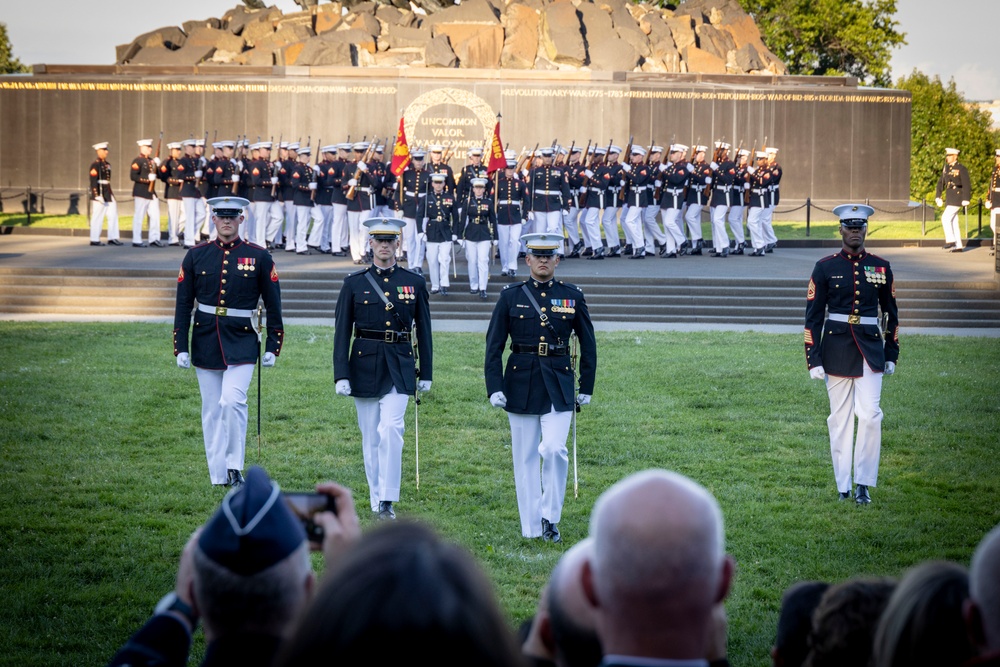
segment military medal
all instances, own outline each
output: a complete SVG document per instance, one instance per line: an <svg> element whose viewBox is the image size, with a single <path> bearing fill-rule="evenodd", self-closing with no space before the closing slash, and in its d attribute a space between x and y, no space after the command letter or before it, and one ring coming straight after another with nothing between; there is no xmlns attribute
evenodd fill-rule
<svg viewBox="0 0 1000 667"><path fill-rule="evenodd" d="M885 267L878 267L866 266L864 269L866 278L868 282L878 285L885 284L886 282L886 271Z"/></svg>
<svg viewBox="0 0 1000 667"><path fill-rule="evenodd" d="M237 269L243 271L241 270L254 271L255 269L255 258L239 258L237 264Z"/></svg>

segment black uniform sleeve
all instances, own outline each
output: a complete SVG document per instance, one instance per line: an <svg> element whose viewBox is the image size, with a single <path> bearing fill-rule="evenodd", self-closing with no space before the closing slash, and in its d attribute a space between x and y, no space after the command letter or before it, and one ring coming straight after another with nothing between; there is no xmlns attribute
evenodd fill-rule
<svg viewBox="0 0 1000 667"><path fill-rule="evenodd" d="M177 279L178 283L175 310L175 317L173 333L174 351L175 356L181 353L189 352L189 332L191 325L191 314L194 307L196 293L192 251L188 250L184 258Z"/></svg>
<svg viewBox="0 0 1000 667"><path fill-rule="evenodd" d="M884 343L885 361L896 363L899 356L899 346L898 335L899 331L898 310L895 297L894 280L891 267L887 266L886 270L887 276L886 284L879 291L879 302L882 313L887 314L887 319L884 334L885 339Z"/></svg>
<svg viewBox="0 0 1000 667"><path fill-rule="evenodd" d="M283 324L281 310L281 300L279 279L277 271L270 254L262 251L261 255L264 271L259 272L257 277L259 290L265 306L267 318L267 334L265 350L279 356L283 343Z"/></svg>
<svg viewBox="0 0 1000 667"><path fill-rule="evenodd" d="M597 358L596 339L594 329L584 297L581 291L578 299L576 316L574 319L573 328L580 343L579 392L583 394L592 395L595 387Z"/></svg>
<svg viewBox="0 0 1000 667"><path fill-rule="evenodd" d="M415 305L414 317L417 334L417 352L419 356L419 380L432 381L433 377L433 339L431 319L429 304L429 296L425 281L423 281L417 289L417 297Z"/></svg>
<svg viewBox="0 0 1000 667"><path fill-rule="evenodd" d="M822 268L821 264L817 263L812 274L807 290L807 298L804 334L805 338L805 351L808 368L822 366L823 362L821 354L820 345L827 304L827 293L828 287L825 272Z"/></svg>
<svg viewBox="0 0 1000 667"><path fill-rule="evenodd" d="M333 360L335 381L350 378L349 370L350 348L354 322L353 301L353 281L349 278L344 282L336 303Z"/></svg>
<svg viewBox="0 0 1000 667"><path fill-rule="evenodd" d="M501 293L493 312L487 333L484 366L484 372L487 396L503 390L503 374L502 357L510 333L509 322L507 293L514 288L509 287Z"/></svg>

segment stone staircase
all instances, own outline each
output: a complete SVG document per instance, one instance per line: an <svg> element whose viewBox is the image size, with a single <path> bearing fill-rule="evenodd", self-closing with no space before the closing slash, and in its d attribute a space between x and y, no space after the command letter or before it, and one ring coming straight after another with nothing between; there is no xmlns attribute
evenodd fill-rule
<svg viewBox="0 0 1000 667"><path fill-rule="evenodd" d="M584 290L594 322L623 322L634 328L644 323L688 323L741 325L803 325L806 292L801 279L687 278L616 277L612 282L606 278L577 276L571 279ZM88 270L85 274L72 269L0 267L0 313L39 316L173 318L176 284L176 271L131 269ZM995 282L908 281L897 293L903 328L1000 328L1000 293ZM282 275L283 317L332 320L344 271L285 271ZM432 314L435 319L488 321L502 282L491 281L490 298L484 301L469 293L461 276L446 297L432 296Z"/></svg>

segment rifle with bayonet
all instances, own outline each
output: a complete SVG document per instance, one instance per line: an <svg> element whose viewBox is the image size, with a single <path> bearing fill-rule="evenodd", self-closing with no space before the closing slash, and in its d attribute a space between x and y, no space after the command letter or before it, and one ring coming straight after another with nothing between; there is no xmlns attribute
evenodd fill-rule
<svg viewBox="0 0 1000 667"><path fill-rule="evenodd" d="M354 200L356 196L357 183L364 173L360 168L357 168L353 179L356 184L351 186L345 196L349 200ZM377 134L369 144L360 161L367 164L374 152L374 148L378 141Z"/></svg>

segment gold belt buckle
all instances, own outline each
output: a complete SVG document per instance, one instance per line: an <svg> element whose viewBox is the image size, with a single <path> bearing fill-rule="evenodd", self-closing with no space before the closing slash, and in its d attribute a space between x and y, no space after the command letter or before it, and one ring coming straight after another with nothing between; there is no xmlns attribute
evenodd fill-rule
<svg viewBox="0 0 1000 667"><path fill-rule="evenodd" d="M221 317L227 316L228 309L225 307L218 307L218 305L215 309L215 315Z"/></svg>
<svg viewBox="0 0 1000 667"><path fill-rule="evenodd" d="M394 343L396 336L396 332L392 330L386 330L384 337L384 342L389 343Z"/></svg>
<svg viewBox="0 0 1000 667"><path fill-rule="evenodd" d="M861 324L861 320L859 315L853 314L848 316L848 323L852 325L857 325Z"/></svg>
<svg viewBox="0 0 1000 667"><path fill-rule="evenodd" d="M541 342L538 346L538 356L548 356L548 351L549 345L545 342Z"/></svg>

